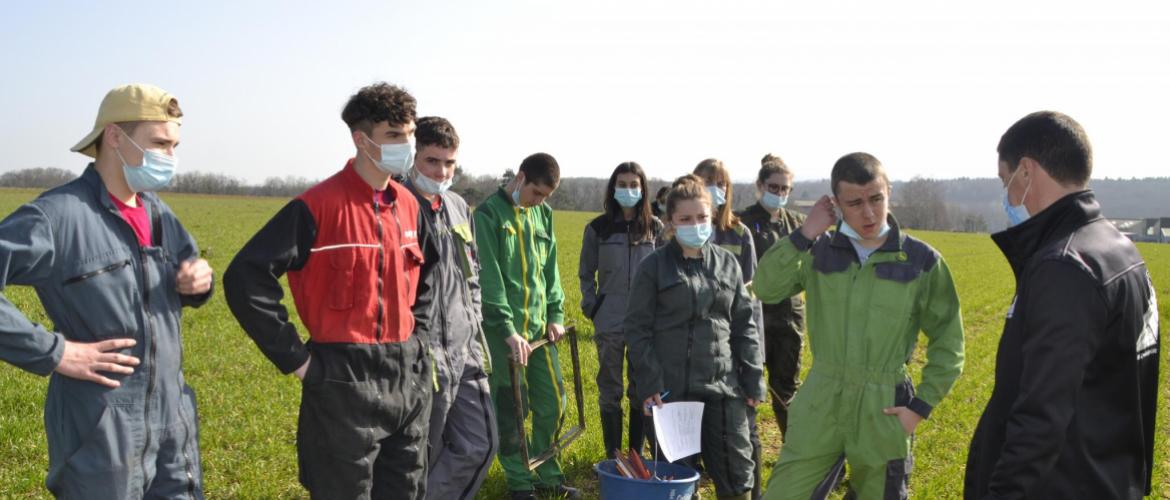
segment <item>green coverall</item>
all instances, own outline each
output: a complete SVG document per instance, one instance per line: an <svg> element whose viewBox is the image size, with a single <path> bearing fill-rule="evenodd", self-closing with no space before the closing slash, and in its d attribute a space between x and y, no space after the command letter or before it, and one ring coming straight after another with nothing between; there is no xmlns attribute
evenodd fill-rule
<svg viewBox="0 0 1170 500"><path fill-rule="evenodd" d="M789 431L766 492L765 499L805 499L821 495L827 474L843 454L850 465L852 489L863 499L905 498L912 465L911 440L896 416L882 414L886 407L905 406L925 418L950 390L963 365L963 333L959 303L950 273L940 254L921 241L902 233L891 215L887 241L862 264L850 241L840 231L810 241L797 231L776 244L763 256L754 283L755 294L766 303L776 303L804 291L807 297L808 335L813 356L812 368L789 410ZM905 370L921 330L929 340L920 384L915 389Z"/></svg>
<svg viewBox="0 0 1170 500"><path fill-rule="evenodd" d="M474 216L475 237L479 247L483 324L489 347L493 369L489 377L491 394L495 404L500 444L498 458L505 472L508 488L513 491L532 491L535 486L554 487L564 482L564 476L556 457L539 466L534 477L522 459L516 419L526 417L515 408L509 369L510 350L504 341L513 334L519 334L531 342L544 337L547 323L564 324L563 294L557 264L557 248L553 231L552 210L547 204L526 208L514 205L509 194L500 190L477 207ZM552 343L531 352L523 377L525 385L525 406L533 411L532 431L527 450L533 457L547 450L557 434L564 412L566 399L557 350Z"/></svg>

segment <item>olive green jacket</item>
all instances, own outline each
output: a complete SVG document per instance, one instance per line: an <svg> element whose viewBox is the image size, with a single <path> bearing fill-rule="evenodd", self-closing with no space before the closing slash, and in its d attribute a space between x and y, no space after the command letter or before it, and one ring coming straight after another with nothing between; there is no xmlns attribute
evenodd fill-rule
<svg viewBox="0 0 1170 500"><path fill-rule="evenodd" d="M703 245L700 259L685 259L678 241L672 241L645 258L639 267L629 296L624 330L630 353L632 374L641 400L667 390L681 399L740 397L763 400L764 392L761 346L753 316L752 300L742 280L740 266L732 253L711 243Z"/></svg>

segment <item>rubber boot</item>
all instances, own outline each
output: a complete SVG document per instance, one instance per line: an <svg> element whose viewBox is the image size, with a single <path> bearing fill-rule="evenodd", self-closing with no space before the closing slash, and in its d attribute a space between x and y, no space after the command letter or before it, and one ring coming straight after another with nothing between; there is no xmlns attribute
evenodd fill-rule
<svg viewBox="0 0 1170 500"><path fill-rule="evenodd" d="M754 483L751 492L751 500L759 500L762 498L762 444L759 437L757 422L756 408L748 407L749 425L750 441L752 448L752 458L754 462Z"/></svg>
<svg viewBox="0 0 1170 500"><path fill-rule="evenodd" d="M758 441L753 443L752 457L754 462L754 482L752 491L751 492L751 500L760 500L762 497L762 474L761 445Z"/></svg>
<svg viewBox="0 0 1170 500"><path fill-rule="evenodd" d="M603 411L600 416L602 429L603 441L606 449L605 454L608 458L613 458L615 450L622 450L622 412L620 411Z"/></svg>
<svg viewBox="0 0 1170 500"><path fill-rule="evenodd" d="M638 411L632 411L628 420L628 435L629 443L628 447L634 449L641 455L643 451L644 437L644 417ZM631 407L636 408L636 406Z"/></svg>

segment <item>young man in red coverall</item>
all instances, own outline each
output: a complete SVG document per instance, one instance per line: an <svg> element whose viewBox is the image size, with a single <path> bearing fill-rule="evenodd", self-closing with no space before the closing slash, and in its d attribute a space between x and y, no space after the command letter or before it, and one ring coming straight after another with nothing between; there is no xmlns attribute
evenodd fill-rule
<svg viewBox="0 0 1170 500"><path fill-rule="evenodd" d="M236 256L224 276L228 303L243 328L282 373L294 373L303 383L297 438L300 480L314 498L373 498L424 499L428 419L432 399L431 370L425 342L413 334L415 323L412 313L422 260L419 244L419 207L413 194L390 178L405 173L413 160L416 101L406 90L383 82L363 88L349 100L342 113L357 152L339 172L294 199L270 220ZM283 304L279 278L285 273L301 320L309 334L309 343L303 343Z"/></svg>

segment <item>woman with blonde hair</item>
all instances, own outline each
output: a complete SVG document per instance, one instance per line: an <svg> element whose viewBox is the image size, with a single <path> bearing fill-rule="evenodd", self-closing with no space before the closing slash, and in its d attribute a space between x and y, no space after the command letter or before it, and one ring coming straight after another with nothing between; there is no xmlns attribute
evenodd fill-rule
<svg viewBox="0 0 1170 500"><path fill-rule="evenodd" d="M733 190L730 174L722 161L714 158L708 158L699 163L692 172L704 182L712 201L713 211L713 243L729 251L735 256L740 268L744 284L750 286L757 267L757 255L752 234L733 212ZM761 445L756 424L756 408L749 408L749 415L753 458L757 466L752 498L757 499L762 496L761 471ZM763 324L763 311L761 302L753 300L752 305L754 322L758 327ZM762 352L765 345L761 342L760 347Z"/></svg>
<svg viewBox="0 0 1170 500"><path fill-rule="evenodd" d="M748 499L756 482L749 425L749 413L764 396L761 349L753 317L753 307L735 255L712 242L712 202L703 180L690 174L675 181L665 204L672 240L645 258L638 268L630 294L624 325L639 400L649 416L651 406L662 406L663 400L704 402L701 430L701 455L719 498Z"/></svg>

